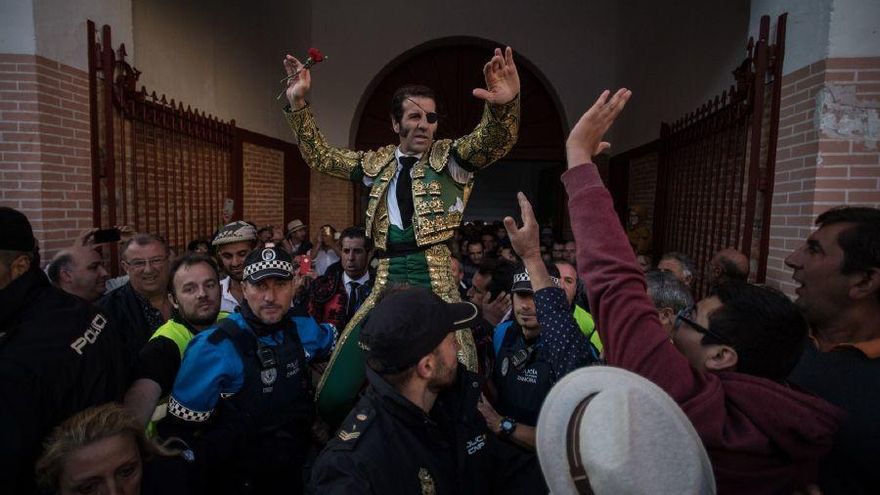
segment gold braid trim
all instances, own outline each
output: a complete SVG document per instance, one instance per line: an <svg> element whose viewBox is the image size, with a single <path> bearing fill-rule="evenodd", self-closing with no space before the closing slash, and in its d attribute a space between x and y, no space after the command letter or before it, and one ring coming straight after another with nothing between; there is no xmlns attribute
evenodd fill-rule
<svg viewBox="0 0 880 495"><path fill-rule="evenodd" d="M356 327L363 319L374 307L377 299L387 286L390 262L388 258L379 260L379 264L376 271L376 277L373 288L368 297L361 305L357 312L351 318L339 336L334 351L326 368L326 371L332 369L340 350L350 335L352 329ZM317 387L317 397L323 388L326 380L330 373L325 372L322 375Z"/></svg>
<svg viewBox="0 0 880 495"><path fill-rule="evenodd" d="M293 111L288 105L283 111L289 126L297 138L300 152L304 160L309 167L320 172L345 180L351 180L353 173L360 169L364 153L330 146L318 127L309 105L306 105L303 109Z"/></svg>
<svg viewBox="0 0 880 495"><path fill-rule="evenodd" d="M486 102L481 120L473 132L454 141L452 145L453 149L463 162L462 167L480 169L490 165L507 154L515 144L518 138L520 114L520 98L518 94L511 102L501 105L492 105Z"/></svg>
<svg viewBox="0 0 880 495"><path fill-rule="evenodd" d="M433 292L449 303L461 301L456 282L451 272L451 254L446 244L437 244L426 249L425 253ZM456 337L459 344L458 359L469 371L477 372L478 364L475 344L471 330L466 328L456 331Z"/></svg>

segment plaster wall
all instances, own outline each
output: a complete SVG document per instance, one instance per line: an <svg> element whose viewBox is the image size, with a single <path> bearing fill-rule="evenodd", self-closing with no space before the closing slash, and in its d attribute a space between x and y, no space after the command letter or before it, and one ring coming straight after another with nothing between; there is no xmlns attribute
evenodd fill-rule
<svg viewBox="0 0 880 495"><path fill-rule="evenodd" d="M134 1L133 15L135 27L135 55L137 66L143 73L140 80L150 91L154 90L225 120L235 119L238 126L277 138L292 140L279 111L284 102L273 99L282 87L279 83L284 74L281 64L286 49L304 51L308 44L310 28L310 2L280 2L257 0L247 2L195 0L181 2L170 0Z"/></svg>
<svg viewBox="0 0 880 495"><path fill-rule="evenodd" d="M875 57L880 54L880 2L873 0L834 0L831 16L829 39L829 56L835 58L868 57Z"/></svg>
<svg viewBox="0 0 880 495"><path fill-rule="evenodd" d="M36 37L34 29L33 8L32 2L28 0L0 0L0 53L21 54L27 54L32 55L36 53Z"/></svg>

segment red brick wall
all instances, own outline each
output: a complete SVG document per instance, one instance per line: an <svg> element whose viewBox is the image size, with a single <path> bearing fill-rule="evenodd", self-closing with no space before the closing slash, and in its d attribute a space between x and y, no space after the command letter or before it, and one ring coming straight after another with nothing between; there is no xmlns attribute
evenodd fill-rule
<svg viewBox="0 0 880 495"><path fill-rule="evenodd" d="M792 295L794 287L790 270L784 266L783 259L810 234L815 217L831 207L842 204L880 206L880 156L877 113L880 108L880 57L865 58L827 59L795 71L784 77L783 84L768 263L767 283Z"/></svg>
<svg viewBox="0 0 880 495"><path fill-rule="evenodd" d="M92 218L88 81L86 72L38 56L0 53L0 204L17 208L29 217L40 243L43 260L49 260L58 249L68 246L82 230L90 227Z"/></svg>
<svg viewBox="0 0 880 495"><path fill-rule="evenodd" d="M244 142L243 147L243 218L260 226L268 224L277 225L284 225L283 193L284 175L284 157L283 152Z"/></svg>
<svg viewBox="0 0 880 495"><path fill-rule="evenodd" d="M328 176L314 171L311 176L310 199L310 223L309 227L311 240L316 238L321 225L326 224L332 225L339 231L351 225L353 220L353 195L352 186L350 182Z"/></svg>

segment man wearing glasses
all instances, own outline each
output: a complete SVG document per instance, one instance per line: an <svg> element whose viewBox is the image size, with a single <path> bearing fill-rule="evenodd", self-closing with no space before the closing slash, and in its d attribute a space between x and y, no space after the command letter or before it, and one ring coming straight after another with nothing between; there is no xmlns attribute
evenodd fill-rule
<svg viewBox="0 0 880 495"><path fill-rule="evenodd" d="M129 277L129 282L102 297L96 304L105 311L118 328L124 339L132 361L157 328L167 321L171 313L171 306L167 296L170 250L165 240L155 235L142 233L135 235L123 245L120 254L122 265Z"/></svg>
<svg viewBox="0 0 880 495"><path fill-rule="evenodd" d="M670 335L663 331L654 306L645 291L644 277L613 208L613 201L591 159L610 145L601 139L631 94L621 89L612 99L606 91L573 128L566 144L569 170L561 176L568 193L572 230L577 241L578 270L585 280L605 346L606 363L638 373L661 387L679 404L697 431L712 462L719 493L777 494L799 492L817 481L817 463L830 450L835 432L843 416L842 411L819 398L786 385L786 377L795 366L807 333L807 325L794 304L779 291L734 280L714 287L706 298L678 312Z"/></svg>

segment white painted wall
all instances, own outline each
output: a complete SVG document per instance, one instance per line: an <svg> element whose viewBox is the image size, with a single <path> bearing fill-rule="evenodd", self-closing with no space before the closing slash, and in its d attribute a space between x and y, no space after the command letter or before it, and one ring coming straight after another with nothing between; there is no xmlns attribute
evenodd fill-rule
<svg viewBox="0 0 880 495"><path fill-rule="evenodd" d="M834 57L873 57L880 56L880 1L874 0L834 0L831 16L829 39L829 56Z"/></svg>
<svg viewBox="0 0 880 495"><path fill-rule="evenodd" d="M33 3L29 0L0 0L0 53L31 54L36 53L36 37L34 29L33 10Z"/></svg>
<svg viewBox="0 0 880 495"><path fill-rule="evenodd" d="M132 0L33 0L34 24L36 36L36 54L87 71L87 20L91 19L95 22L99 30L104 23L111 26L114 47L123 42L131 54L132 39Z"/></svg>
<svg viewBox="0 0 880 495"><path fill-rule="evenodd" d="M788 12L786 31L786 50L782 73L788 74L829 56L829 36L831 25L831 11L833 0L752 0L749 27L749 33L757 34L761 15L771 15L771 40L776 39L775 20L783 12Z"/></svg>
<svg viewBox="0 0 880 495"><path fill-rule="evenodd" d="M621 2L621 19L627 20L618 24L616 32L617 82L632 89L633 95L612 136L613 153L621 152L659 137L661 122L670 122L695 109L734 83L731 71L746 57L746 26L749 20L749 3L742 1L712 1L664 2Z"/></svg>
<svg viewBox="0 0 880 495"><path fill-rule="evenodd" d="M232 1L188 0L183 2L172 0L138 0L134 2L135 52L137 66L143 73L141 80L148 90L167 95L225 120L235 119L238 126L267 135L292 140L279 110L284 105L273 98L282 88L279 82L284 74L281 62L286 49L305 50L308 46L310 23L310 2L277 2L268 0Z"/></svg>

